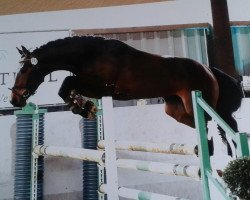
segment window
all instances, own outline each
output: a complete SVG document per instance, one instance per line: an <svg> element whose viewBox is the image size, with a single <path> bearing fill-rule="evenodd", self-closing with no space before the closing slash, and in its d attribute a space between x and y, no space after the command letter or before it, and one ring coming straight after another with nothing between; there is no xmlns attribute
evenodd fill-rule
<svg viewBox="0 0 250 200"><path fill-rule="evenodd" d="M250 76L250 26L233 26L231 27L233 43L234 53L235 63L236 69L240 75L245 76Z"/></svg>

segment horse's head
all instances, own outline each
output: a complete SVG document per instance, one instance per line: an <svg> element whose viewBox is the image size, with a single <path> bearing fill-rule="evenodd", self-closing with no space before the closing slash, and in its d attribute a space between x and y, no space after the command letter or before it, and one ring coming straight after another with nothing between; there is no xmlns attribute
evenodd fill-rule
<svg viewBox="0 0 250 200"><path fill-rule="evenodd" d="M19 52L21 55L22 61L19 62L23 65L22 66L19 72L17 73L16 78L14 85L11 89L12 93L11 94L11 99L10 101L13 106L22 107L26 105L26 101L30 96L34 94L39 85L43 82L44 78L44 77L38 67L39 64L37 58L34 57L31 52L24 47L22 45L22 50L21 50L17 48Z"/></svg>

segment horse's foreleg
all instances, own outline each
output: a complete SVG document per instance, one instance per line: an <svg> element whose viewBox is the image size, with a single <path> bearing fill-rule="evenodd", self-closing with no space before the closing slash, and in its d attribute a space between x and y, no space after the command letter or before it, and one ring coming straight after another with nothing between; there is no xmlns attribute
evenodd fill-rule
<svg viewBox="0 0 250 200"><path fill-rule="evenodd" d="M97 109L93 102L87 100L83 97L81 93L82 85L78 77L74 76L70 76L66 77L62 84L60 89L59 90L58 94L65 102L69 106L71 111L75 114L78 114L86 118L92 119L95 118L95 114L97 111ZM87 94L83 94L87 96L89 95Z"/></svg>
<svg viewBox="0 0 250 200"><path fill-rule="evenodd" d="M72 90L76 89L77 85L77 77L73 76L69 76L65 78L59 90L58 94L67 104L71 102L72 99L70 99L70 94Z"/></svg>
<svg viewBox="0 0 250 200"><path fill-rule="evenodd" d="M87 100L83 108L83 112L82 110L81 115L82 116L85 118L91 119L95 119L96 118L96 114L98 110L98 109L94 103L92 101L88 100Z"/></svg>

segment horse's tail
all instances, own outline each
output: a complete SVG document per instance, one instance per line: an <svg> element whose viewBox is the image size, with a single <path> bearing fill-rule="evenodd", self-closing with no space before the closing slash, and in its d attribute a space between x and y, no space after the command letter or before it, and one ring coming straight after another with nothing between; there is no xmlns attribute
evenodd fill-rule
<svg viewBox="0 0 250 200"><path fill-rule="evenodd" d="M216 78L219 86L219 96L218 101L216 107L216 111L229 126L236 132L238 131L238 127L236 121L232 115L241 105L241 102L244 95L241 86L240 82L216 68L210 68L212 72ZM227 145L228 155L232 155L232 150L226 138L226 134L225 133L222 129L223 128L219 127L220 134L222 138L222 139ZM236 144L234 143L234 144L236 148Z"/></svg>
<svg viewBox="0 0 250 200"><path fill-rule="evenodd" d="M240 107L242 98L244 97L243 92L239 81L238 81L232 77L226 74L220 70L216 68L211 68L212 73L213 73L217 80L219 87L219 96L216 108L218 114L230 114L230 115L234 112Z"/></svg>

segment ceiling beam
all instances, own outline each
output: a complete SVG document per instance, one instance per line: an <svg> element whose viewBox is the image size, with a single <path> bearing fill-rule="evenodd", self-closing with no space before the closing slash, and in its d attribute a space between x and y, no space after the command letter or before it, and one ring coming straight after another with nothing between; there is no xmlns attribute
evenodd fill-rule
<svg viewBox="0 0 250 200"><path fill-rule="evenodd" d="M40 1L34 0L0 0L0 15L8 15L15 14L28 13L41 12L54 11L65 10L80 9L89 8L104 7L117 6L135 4L149 3L165 1L163 0L86 0L82 1L76 0L39 0Z"/></svg>

